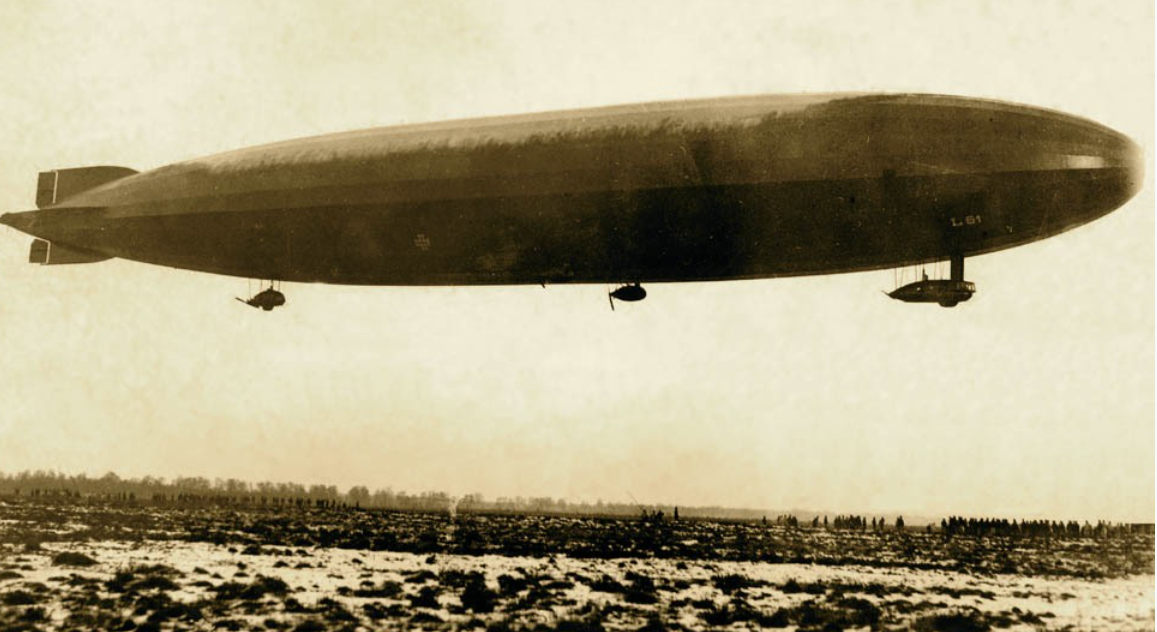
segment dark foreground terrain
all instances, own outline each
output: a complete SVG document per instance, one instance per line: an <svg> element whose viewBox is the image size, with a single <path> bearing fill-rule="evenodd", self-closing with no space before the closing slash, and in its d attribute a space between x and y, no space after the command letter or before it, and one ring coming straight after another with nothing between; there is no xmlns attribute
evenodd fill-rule
<svg viewBox="0 0 1157 632"><path fill-rule="evenodd" d="M309 508L94 502L87 499L0 499L0 628L16 630L368 630L372 629L585 630L780 629L823 630L1154 629L1154 541L1149 532L1069 538L954 535L916 531L835 530L699 520L636 520L564 517L433 514Z"/></svg>

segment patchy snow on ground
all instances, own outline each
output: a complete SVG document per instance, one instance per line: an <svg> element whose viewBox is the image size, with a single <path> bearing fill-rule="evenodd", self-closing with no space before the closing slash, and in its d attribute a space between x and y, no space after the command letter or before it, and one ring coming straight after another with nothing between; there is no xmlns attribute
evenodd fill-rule
<svg viewBox="0 0 1157 632"><path fill-rule="evenodd" d="M86 542L52 542L30 548L9 544L0 549L0 624L32 630L87 629L248 629L532 629L715 629L719 628L984 630L999 629L1154 630L1154 576L1139 575L1097 580L900 568L663 559L578 559L562 555L541 557L407 553L313 547L239 546L203 542L110 540ZM94 564L75 566L61 562L60 553L76 553Z"/></svg>
<svg viewBox="0 0 1157 632"><path fill-rule="evenodd" d="M998 523L969 523L957 531L808 527L739 521L640 519L569 515L457 514L367 510L240 498L191 498L172 501L104 500L73 496L61 498L0 497L0 631L108 630L145 632L167 630L494 630L695 630L720 629L981 631L986 630L1154 630L1154 555L1152 530L1123 526L1074 531L1044 522L965 532Z"/></svg>

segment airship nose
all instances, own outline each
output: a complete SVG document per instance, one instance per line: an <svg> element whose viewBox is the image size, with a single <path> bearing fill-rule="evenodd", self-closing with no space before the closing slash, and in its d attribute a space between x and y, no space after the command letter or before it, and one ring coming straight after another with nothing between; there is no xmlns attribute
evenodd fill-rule
<svg viewBox="0 0 1157 632"><path fill-rule="evenodd" d="M1074 117L1072 125L1056 136L1065 154L1064 167L1067 171L1066 183L1058 185L1059 199L1065 202L1064 213L1079 223L1089 221L1121 207L1142 189L1145 176L1145 163L1143 150L1128 137L1110 128Z"/></svg>
<svg viewBox="0 0 1157 632"><path fill-rule="evenodd" d="M1126 192L1127 198L1131 198L1139 192L1143 186L1144 182L1145 166L1144 153L1140 146L1130 139L1125 138L1125 147L1120 158L1124 171L1124 175L1126 182Z"/></svg>
<svg viewBox="0 0 1157 632"><path fill-rule="evenodd" d="M1106 188L1112 208L1117 208L1136 195L1143 188L1145 173L1145 163L1143 151L1138 144L1122 134L1105 128L1102 149L1097 153L1101 157L1102 163L1101 167L1105 170L1107 177Z"/></svg>

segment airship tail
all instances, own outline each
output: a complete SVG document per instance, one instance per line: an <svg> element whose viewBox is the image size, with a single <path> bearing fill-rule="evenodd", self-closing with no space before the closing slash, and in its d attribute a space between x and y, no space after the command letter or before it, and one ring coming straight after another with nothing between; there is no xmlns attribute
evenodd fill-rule
<svg viewBox="0 0 1157 632"><path fill-rule="evenodd" d="M80 248L70 245L80 240L68 236L66 231L60 231L58 224L67 224L79 214L90 214L101 209L70 209L64 210L32 211L0 214L0 224L10 226L35 237L29 252L29 262L44 265L91 263L102 261L113 257L85 248ZM55 234L63 234L67 243L58 239Z"/></svg>
<svg viewBox="0 0 1157 632"><path fill-rule="evenodd" d="M109 255L71 245L79 241L68 227L80 219L100 210L96 208L89 208L69 202L78 195L138 173L135 169L115 166L96 166L53 170L40 173L37 181L36 200L37 211L3 214L0 218L0 222L37 237L31 245L28 262L45 265L92 263L110 259Z"/></svg>

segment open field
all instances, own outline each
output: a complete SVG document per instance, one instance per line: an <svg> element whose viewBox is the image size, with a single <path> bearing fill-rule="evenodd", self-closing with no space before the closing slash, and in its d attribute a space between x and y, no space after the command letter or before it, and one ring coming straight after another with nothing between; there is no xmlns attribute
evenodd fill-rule
<svg viewBox="0 0 1157 632"><path fill-rule="evenodd" d="M658 521L563 517L423 514L339 509L162 506L65 501L0 501L0 626L6 629L231 630L413 629L742 629L775 628L809 630L878 629L955 630L1016 629L1154 629L1153 536L1146 533L1109 538L1042 539L953 536L934 533L841 531L700 520Z"/></svg>

